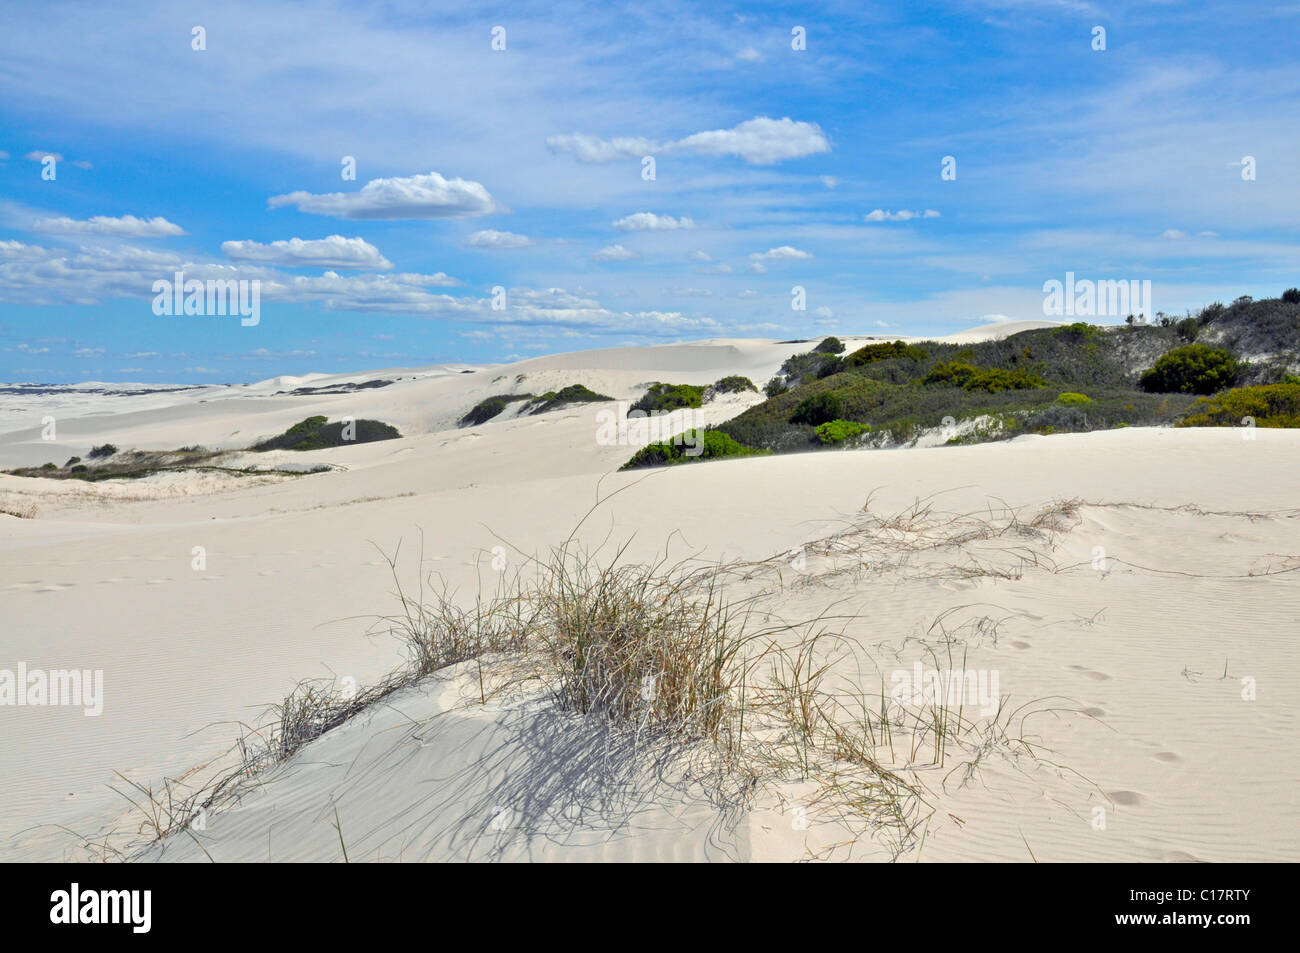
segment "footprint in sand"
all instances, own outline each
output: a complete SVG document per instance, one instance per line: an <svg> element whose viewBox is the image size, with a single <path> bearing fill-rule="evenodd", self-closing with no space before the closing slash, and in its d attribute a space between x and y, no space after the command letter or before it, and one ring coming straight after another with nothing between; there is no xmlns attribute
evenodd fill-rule
<svg viewBox="0 0 1300 953"><path fill-rule="evenodd" d="M1082 713L1094 718L1101 718L1107 714L1103 709L1096 707L1082 708Z"/></svg>
<svg viewBox="0 0 1300 953"><path fill-rule="evenodd" d="M1079 672L1089 679L1098 681L1109 680L1110 676L1103 673L1087 669L1086 667L1078 665L1070 665L1070 669Z"/></svg>
<svg viewBox="0 0 1300 953"><path fill-rule="evenodd" d="M1135 792L1129 791L1113 791L1106 794L1113 802L1122 806L1141 806L1144 802L1144 798Z"/></svg>
<svg viewBox="0 0 1300 953"><path fill-rule="evenodd" d="M1164 762L1178 762L1182 760L1180 756L1172 752L1164 751L1155 754L1154 759Z"/></svg>
<svg viewBox="0 0 1300 953"><path fill-rule="evenodd" d="M1013 647L1022 650L1031 649L1031 644L1021 641L1011 641L1009 644Z"/></svg>
<svg viewBox="0 0 1300 953"><path fill-rule="evenodd" d="M33 590L36 592L54 592L69 588L71 587L66 584L48 584L50 585L39 586Z"/></svg>

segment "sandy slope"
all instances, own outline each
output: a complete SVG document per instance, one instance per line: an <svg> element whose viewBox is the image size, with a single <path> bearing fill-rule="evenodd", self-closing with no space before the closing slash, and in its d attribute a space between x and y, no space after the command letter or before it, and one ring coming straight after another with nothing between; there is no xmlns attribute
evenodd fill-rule
<svg viewBox="0 0 1300 953"><path fill-rule="evenodd" d="M739 372L761 383L798 346L732 341L559 355L461 375L462 367L402 371L391 386L339 395L275 396L295 381L146 398L111 398L91 406L61 406L58 447L40 441L38 421L0 436L0 466L60 459L108 439L121 446L239 445L314 413L379 417L401 427L403 440L293 456L339 467L327 474L233 486L212 480L112 489L0 476L0 501L36 499L37 520L0 517L0 663L104 669L106 702L99 718L60 708L0 708L0 857L65 857L73 840L55 824L92 836L125 804L108 786L115 771L156 783L227 747L235 719L250 719L302 677L336 674L369 683L399 662L398 646L386 635L365 636L370 617L393 610L392 580L382 554L402 546L398 567L406 584L418 579L417 557L466 596L493 585L492 546L535 552L562 539L602 493L628 486L586 524L587 539L631 538L638 558L665 547L709 560L766 559L843 528L873 492L872 512L895 512L932 493L947 512L992 511L1076 498L1086 501L1059 539L1038 542L1042 565L1015 578L963 578L880 561L825 585L808 584L831 564L813 552L803 569L786 568L771 611L801 619L841 603L865 614L852 633L885 671L912 664L934 619L950 608L972 668L995 669L1015 706L1058 695L1072 712L1035 714L1025 733L1054 753L1033 760L990 750L964 785L969 751L939 769L916 764L913 774L932 796L921 859L1277 859L1300 856L1293 760L1300 590L1294 517L1229 515L1289 510L1300 453L1300 433L1130 429L960 448L814 454L730 461L644 474L610 474L635 448L597 444L597 406L455 430L453 421L484 396L504 390L540 391L577 382L626 400L652 379L704 383ZM526 702L478 711L448 702L454 671L310 745L232 813L212 818L203 843L218 859L336 858L339 822L354 858L791 858L837 841L837 825L811 805L807 831L791 824L798 786L765 789L748 816L712 801L679 765L648 781L617 740L585 738L543 706ZM607 753L579 770L545 772L590 749ZM167 845L167 858L203 857L185 837ZM706 422L739 412L745 399L706 408ZM386 377L377 372L308 381L305 387ZM1257 679L1256 700L1240 699L1245 676ZM206 548L206 569L191 569L193 547ZM1095 830L1095 807L1105 807L1106 830ZM886 855L868 842L854 856ZM1112 561L1092 569L1098 546Z"/></svg>

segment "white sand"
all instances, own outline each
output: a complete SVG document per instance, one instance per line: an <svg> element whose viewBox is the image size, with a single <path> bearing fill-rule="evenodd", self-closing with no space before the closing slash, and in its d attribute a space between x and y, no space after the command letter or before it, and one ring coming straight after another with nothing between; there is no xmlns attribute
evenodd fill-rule
<svg viewBox="0 0 1300 953"><path fill-rule="evenodd" d="M68 708L0 708L0 858L82 857L66 828L91 838L124 809L113 772L156 785L227 747L238 729L302 678L335 674L370 683L401 661L388 636L365 637L367 618L396 609L384 553L402 545L399 569L414 582L417 556L471 599L502 536L527 553L561 541L598 496L635 482L592 517L586 538L632 538L635 558L672 546L710 560L764 559L841 529L873 492L872 512L894 512L931 493L950 512L1084 500L1071 529L1050 545L1033 542L1042 562L1016 579L927 577L914 566L880 566L825 586L791 586L775 602L785 618L809 618L833 604L864 615L851 631L886 670L912 665L920 636L944 610L966 644L967 668L997 670L1012 707L1071 709L1034 715L1022 733L1043 747L1037 760L991 749L964 785L969 751L913 774L928 793L923 860L1240 860L1300 858L1294 750L1299 672L1300 571L1294 506L1300 432L1131 429L966 447L797 454L610 475L636 448L596 443L598 405L456 429L454 421L485 396L506 391L538 393L574 382L628 400L654 380L703 384L739 372L762 384L799 345L722 341L565 354L462 374L460 366L293 379L141 397L1 397L0 467L64 460L108 439L120 447L243 446L312 414L382 418L403 430L403 439L305 454L265 454L265 462L328 463L339 469L296 479L193 476L110 486L0 476L0 508L34 501L35 520L0 516L0 666L102 668L105 712L96 718ZM335 809L352 859L535 858L791 859L825 852L841 831L812 805L806 831L795 828L798 785L767 786L747 816L712 802L679 765L652 782L618 741L580 733L538 700L484 709L453 703L464 676L455 671L410 690L305 748L232 812L210 819L203 843L219 859L338 859ZM390 386L346 395L273 396L289 388L399 378ZM726 419L760 398L752 394L708 405L704 422ZM203 860L194 841L175 838L161 856ZM59 440L41 441L40 416L56 415ZM191 569L193 547L206 548L206 570ZM1256 679L1256 700L1242 700L1242 677ZM1103 572L1091 568L1097 546L1112 560ZM851 855L885 857L869 840ZM828 568L814 556L802 575Z"/></svg>

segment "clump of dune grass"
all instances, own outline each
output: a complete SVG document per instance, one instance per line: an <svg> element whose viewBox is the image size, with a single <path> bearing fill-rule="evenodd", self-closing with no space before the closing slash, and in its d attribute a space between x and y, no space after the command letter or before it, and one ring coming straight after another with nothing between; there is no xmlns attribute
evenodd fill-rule
<svg viewBox="0 0 1300 953"><path fill-rule="evenodd" d="M868 837L896 858L922 844L924 826L935 810L924 777L944 786L955 771L965 784L995 749L1038 757L1049 754L1011 724L1043 709L1009 710L1001 699L992 718L943 698L917 705L891 697L883 668L860 642L844 633L862 617L854 612L787 623L756 607L779 597L780 585L734 601L722 587L728 576L750 579L774 568L771 561L702 567L691 561L631 561L626 546L588 548L575 540L581 521L567 540L498 580L495 592L467 600L430 575L406 588L397 569L400 546L389 558L399 610L373 619L372 630L386 630L407 646L407 664L368 689L346 690L335 681L303 681L239 739L231 767L204 783L155 793L143 787L146 822L135 833L151 843L189 829L193 810L214 810L239 795L244 783L376 703L457 663L476 662L482 703L489 698L484 668L509 659L519 674L512 684L540 685L574 718L589 719L698 752L719 772L745 781L727 788L729 795L785 797L790 785L813 786L800 804L821 812L847 834L829 853ZM1078 501L1053 504L1026 516L1017 511L941 514L925 499L896 514L876 515L867 506L848 529L805 547L820 565L806 576L841 576L845 559L863 572L863 555L924 576L991 575L1010 577L1029 566L1053 569L1033 553L1071 525ZM936 669L944 652L951 670L958 641L995 636L996 620L972 620L969 635L945 612L919 637ZM963 549L977 543L1015 566L972 564Z"/></svg>
<svg viewBox="0 0 1300 953"><path fill-rule="evenodd" d="M0 503L0 514L9 515L21 519L34 519L37 512L37 507L35 503L11 502Z"/></svg>

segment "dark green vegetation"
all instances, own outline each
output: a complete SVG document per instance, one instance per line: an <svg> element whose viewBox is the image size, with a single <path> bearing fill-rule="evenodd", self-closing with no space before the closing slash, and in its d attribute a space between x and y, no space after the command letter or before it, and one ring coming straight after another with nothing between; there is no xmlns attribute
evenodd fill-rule
<svg viewBox="0 0 1300 953"><path fill-rule="evenodd" d="M1139 379L1140 387L1149 392L1174 392L1209 395L1234 385L1241 373L1243 366L1227 349L1211 348L1201 344L1192 344L1171 351L1161 356Z"/></svg>
<svg viewBox="0 0 1300 953"><path fill-rule="evenodd" d="M237 450L208 450L196 445L168 451L119 450L110 443L90 450L87 456L95 465L82 464L79 457L71 457L62 468L51 462L38 467L19 468L8 471L11 475L84 480L90 482L113 479L137 479L168 471L197 470L219 471L237 476L275 474L298 476L330 469L325 463L311 469L256 466L229 466L223 464L231 455L244 452ZM258 452L277 449L310 450L392 439L401 436L395 428L379 421L363 419L348 423L341 421L330 423L325 416L312 416L292 426L282 434L255 444L250 450Z"/></svg>
<svg viewBox="0 0 1300 953"><path fill-rule="evenodd" d="M565 387L558 391L551 391L533 398L524 406L524 413L535 414L546 412L567 404L580 403L605 402L614 400L614 398L594 392L580 384L573 384Z"/></svg>
<svg viewBox="0 0 1300 953"><path fill-rule="evenodd" d="M743 446L725 434L715 430L699 430L686 435L690 441L653 443L643 448L619 469L626 470L726 457L746 456L770 452Z"/></svg>
<svg viewBox="0 0 1300 953"><path fill-rule="evenodd" d="M612 401L614 398L594 392L582 384L572 384L559 390L536 395L530 393L493 395L479 402L458 421L461 427L482 425L500 415L510 403L524 401L523 414L535 414L547 412L568 404ZM516 383L522 382L524 375L516 377Z"/></svg>
<svg viewBox="0 0 1300 953"><path fill-rule="evenodd" d="M262 467L234 467L221 465L222 460L230 455L231 451L210 451L199 448L188 448L172 451L149 451L131 450L112 454L113 459L94 465L70 462L61 468L50 462L39 467L20 468L8 471L11 475L57 479L75 479L91 482L138 479L169 471L197 470L218 471L236 476L247 476L273 474L300 476L307 472L316 472L331 469L324 465L310 471L281 469Z"/></svg>
<svg viewBox="0 0 1300 953"><path fill-rule="evenodd" d="M757 392L757 388L749 378L738 375L731 375L723 378L714 383L708 390L714 393L736 393L750 391Z"/></svg>
<svg viewBox="0 0 1300 953"><path fill-rule="evenodd" d="M460 419L459 425L463 427L480 425L496 417L512 402L532 400L533 394L518 394L516 395L496 395L486 398L478 403Z"/></svg>
<svg viewBox="0 0 1300 953"><path fill-rule="evenodd" d="M399 438L400 434L393 426L375 420L361 419L348 423L341 421L329 423L325 416L312 416L290 427L282 434L254 444L251 449L255 451L284 450L306 451Z"/></svg>
<svg viewBox="0 0 1300 953"><path fill-rule="evenodd" d="M880 342L841 357L828 348L792 355L765 388L766 400L714 428L746 450L797 451L850 442L879 447L909 443L950 418L956 422L981 420L952 444L1001 439L1025 433L1052 434L1136 425L1236 426L1247 416L1259 426L1300 426L1300 406L1300 290L1280 298L1256 300L1244 296L1227 305L1217 303L1181 318L1158 313L1154 323L1098 327L1085 322L1021 332L1003 339L968 344ZM869 426L871 430L850 435L844 424Z"/></svg>
<svg viewBox="0 0 1300 953"><path fill-rule="evenodd" d="M652 383L644 396L631 406L631 410L647 412L668 412L683 408L697 408L703 405L705 388L693 385L659 383Z"/></svg>

